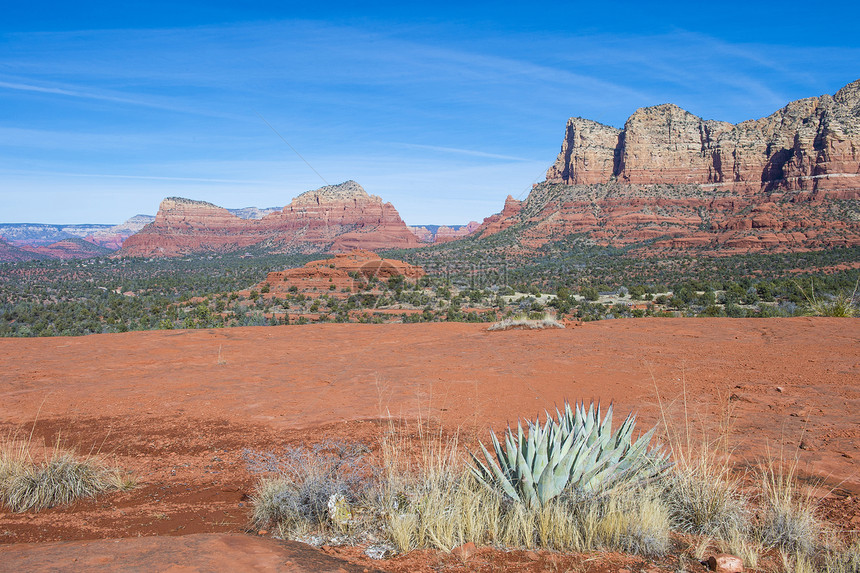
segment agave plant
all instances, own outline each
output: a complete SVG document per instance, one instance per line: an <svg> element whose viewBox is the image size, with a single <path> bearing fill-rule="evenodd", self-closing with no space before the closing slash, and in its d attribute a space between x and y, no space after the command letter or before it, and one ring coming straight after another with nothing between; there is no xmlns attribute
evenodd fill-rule
<svg viewBox="0 0 860 573"><path fill-rule="evenodd" d="M545 425L541 425L539 416L534 422L527 421L527 434L519 422L516 434L509 426L504 437L504 449L493 431L491 437L495 453L495 459L481 442L484 460L470 452L475 465L471 469L476 477L487 486L500 489L512 499L531 506L542 505L561 494L567 487L585 493L599 493L608 491L622 483L638 480L648 480L668 468L667 455L660 447L648 449L656 427L632 442L636 416L629 415L616 432L612 433L612 405L607 410L606 417L601 420L601 409L592 402L586 410L583 402L573 408L565 401L564 412L556 411L557 419L553 419L547 412Z"/></svg>

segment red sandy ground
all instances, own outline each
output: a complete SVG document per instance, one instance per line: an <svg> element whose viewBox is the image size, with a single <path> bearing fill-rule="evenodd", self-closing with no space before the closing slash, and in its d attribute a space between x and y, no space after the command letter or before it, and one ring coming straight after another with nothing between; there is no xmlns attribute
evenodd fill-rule
<svg viewBox="0 0 860 573"><path fill-rule="evenodd" d="M90 570L215 571L223 568L296 571L539 570L562 570L574 566L590 571L613 571L622 565L634 571L663 570L659 563L608 555L589 565L581 556L483 549L466 565L447 553L418 552L380 563L363 557L358 549L328 548L322 553L307 546L241 535L248 526L249 500L255 481L242 458L243 448L263 451L332 437L377 444L386 415L403 419L430 418L452 431L459 429L467 442L520 417L531 417L568 399L614 402L617 415L637 410L641 428L660 421L659 396L674 422L683 427L682 397L686 388L690 419L715 430L728 411L737 460L751 460L784 445L788 456L799 455L801 472L823 478L821 509L834 524L851 531L860 528L860 323L854 319L707 319L645 319L602 321L560 330L487 332L481 324L340 324L129 333L72 338L0 339L0 433L33 433L35 442L61 440L86 452L96 448L139 476L136 489L37 513L13 514L0 509L0 571L85 569Z"/></svg>

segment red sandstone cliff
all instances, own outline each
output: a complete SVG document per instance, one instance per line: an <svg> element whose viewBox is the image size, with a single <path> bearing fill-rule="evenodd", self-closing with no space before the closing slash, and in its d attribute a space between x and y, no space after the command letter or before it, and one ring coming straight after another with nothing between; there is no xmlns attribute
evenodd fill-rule
<svg viewBox="0 0 860 573"><path fill-rule="evenodd" d="M715 254L765 250L801 250L860 245L860 79L834 94L794 101L769 117L735 124L704 120L671 104L639 109L629 118L622 130L580 118L569 119L561 150L544 183L536 186L522 204L509 197L502 212L486 219L477 235L483 238L514 226L520 250L528 251L570 234L585 234L596 243L619 246L638 245L649 251L698 249Z"/></svg>
<svg viewBox="0 0 860 573"><path fill-rule="evenodd" d="M638 109L627 121L621 130L581 118L570 118L562 147L554 165L548 170L546 182L572 184L606 183L613 179L630 184L707 184L739 193L804 193L819 197L860 198L860 79L833 94L793 101L769 117L736 124L702 119L671 104Z"/></svg>
<svg viewBox="0 0 860 573"><path fill-rule="evenodd" d="M260 219L243 219L222 208L209 203L169 197L162 202L155 220L124 242L121 254L132 256L175 256L198 252L227 252L265 243L265 249L275 252L341 252L358 248L371 249L419 247L419 241L407 228L394 207L366 191L353 180L338 185L328 186L301 194L280 211L270 213Z"/></svg>

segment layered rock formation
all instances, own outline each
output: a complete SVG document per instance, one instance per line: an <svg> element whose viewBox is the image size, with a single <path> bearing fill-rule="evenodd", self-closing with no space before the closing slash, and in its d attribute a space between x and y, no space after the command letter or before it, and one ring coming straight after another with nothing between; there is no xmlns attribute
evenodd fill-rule
<svg viewBox="0 0 860 573"><path fill-rule="evenodd" d="M118 250L124 240L135 233L154 220L154 216L144 215L137 215L119 225L74 224L68 225L40 224L36 223L14 224L0 224L0 235L11 243L23 249L35 249L41 247L49 248L68 239L78 238L109 250ZM94 256L86 246L78 243L69 243L57 248L59 253L81 252L82 256ZM51 257L50 253L46 252L45 257ZM80 245L80 249L73 245ZM60 258L70 258L65 256Z"/></svg>
<svg viewBox="0 0 860 573"><path fill-rule="evenodd" d="M218 206L205 202L176 198L165 199L161 205L155 221L125 241L121 254L133 256L173 256L204 252L230 252L258 244L270 252L343 252L357 248L372 249L419 247L419 241L407 228L394 207L373 195L369 195L357 182L349 181L339 185L328 186L301 194L280 211L270 213L259 219L243 219Z"/></svg>
<svg viewBox="0 0 860 573"><path fill-rule="evenodd" d="M284 207L256 208L258 207L244 207L246 208L232 209L228 209L229 212L243 219L260 219L269 214L274 212L281 211Z"/></svg>
<svg viewBox="0 0 860 573"><path fill-rule="evenodd" d="M25 245L18 246L0 239L0 262L15 262L35 260L58 259L79 259L103 256L113 251L77 237L71 237L46 245L39 245L35 246Z"/></svg>
<svg viewBox="0 0 860 573"><path fill-rule="evenodd" d="M472 221L465 225L458 225L452 226L438 225L408 226L409 230L422 242L427 243L443 243L455 240L471 235L480 227L480 222Z"/></svg>
<svg viewBox="0 0 860 573"><path fill-rule="evenodd" d="M333 258L310 262L302 267L268 273L266 279L252 288L258 292L267 291L261 296L268 297L283 297L288 294L301 294L314 298L324 294L338 298L346 298L350 293L356 292L371 279L385 280L394 276L401 276L413 281L425 275L423 268L393 259L384 259L375 253L363 250L355 250L350 252L338 254ZM251 292L242 291L246 296Z"/></svg>
<svg viewBox="0 0 860 573"><path fill-rule="evenodd" d="M33 251L51 259L60 259L64 260L90 258L102 256L112 253L113 250L101 246L77 237L60 240L47 246L33 247Z"/></svg>
<svg viewBox="0 0 860 573"><path fill-rule="evenodd" d="M45 255L37 253L32 250L28 250L24 248L18 247L0 238L0 262L17 262L35 260L39 260L49 258Z"/></svg>
<svg viewBox="0 0 860 573"><path fill-rule="evenodd" d="M860 79L834 94L792 102L769 117L733 125L726 122L706 121L670 104L638 109L621 130L580 118L569 119L558 159L548 171L546 182L535 187L523 204L509 197L502 212L486 219L477 236L486 237L515 226L519 248L528 251L570 234L587 234L593 242L618 246L636 245L653 252L692 248L716 254L765 250L807 250L860 244Z"/></svg>
<svg viewBox="0 0 860 573"><path fill-rule="evenodd" d="M769 117L736 124L702 119L671 104L638 109L627 121L621 130L581 118L570 118L557 160L547 173L548 183L581 184L605 183L614 180L631 184L703 184L744 194L764 192L770 194L806 194L814 197L858 198L860 194L860 79L833 94L793 101Z"/></svg>
<svg viewBox="0 0 860 573"><path fill-rule="evenodd" d="M709 254L721 255L754 251L814 250L844 246L860 245L860 201L829 199L799 202L783 199L778 201L738 196L728 191L713 192L697 185L634 185L615 182L607 184L583 185L566 185L543 183L535 187L525 201L517 205L509 200L501 214L487 218L477 237L486 238L508 228L513 234L510 241L515 251L530 253L553 241L572 235L585 234L592 243L622 247L632 246L649 253L694 249Z"/></svg>
<svg viewBox="0 0 860 573"><path fill-rule="evenodd" d="M511 195L507 195L503 209L500 213L487 217L476 231L476 235L481 238L487 237L502 231L518 223L519 221L518 217L522 208L523 201L516 200Z"/></svg>

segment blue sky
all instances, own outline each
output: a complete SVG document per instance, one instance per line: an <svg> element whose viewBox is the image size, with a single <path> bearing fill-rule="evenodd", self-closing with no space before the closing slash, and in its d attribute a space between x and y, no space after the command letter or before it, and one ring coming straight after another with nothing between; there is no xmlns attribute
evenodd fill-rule
<svg viewBox="0 0 860 573"><path fill-rule="evenodd" d="M369 4L254 2L252 8L232 2L154 2L46 2L5 6L0 25L0 222L118 223L137 213L154 214L162 197L177 195L212 202L226 207L281 206L303 191L352 179L396 206L408 224L461 224L499 211L507 194L523 199L558 154L567 117L581 116L619 127L637 107L671 102L705 118L736 122L768 115L791 100L833 92L860 76L860 10L851 3L720 3L700 8L691 3L485 3ZM314 167L322 179L268 127L267 121Z"/></svg>

